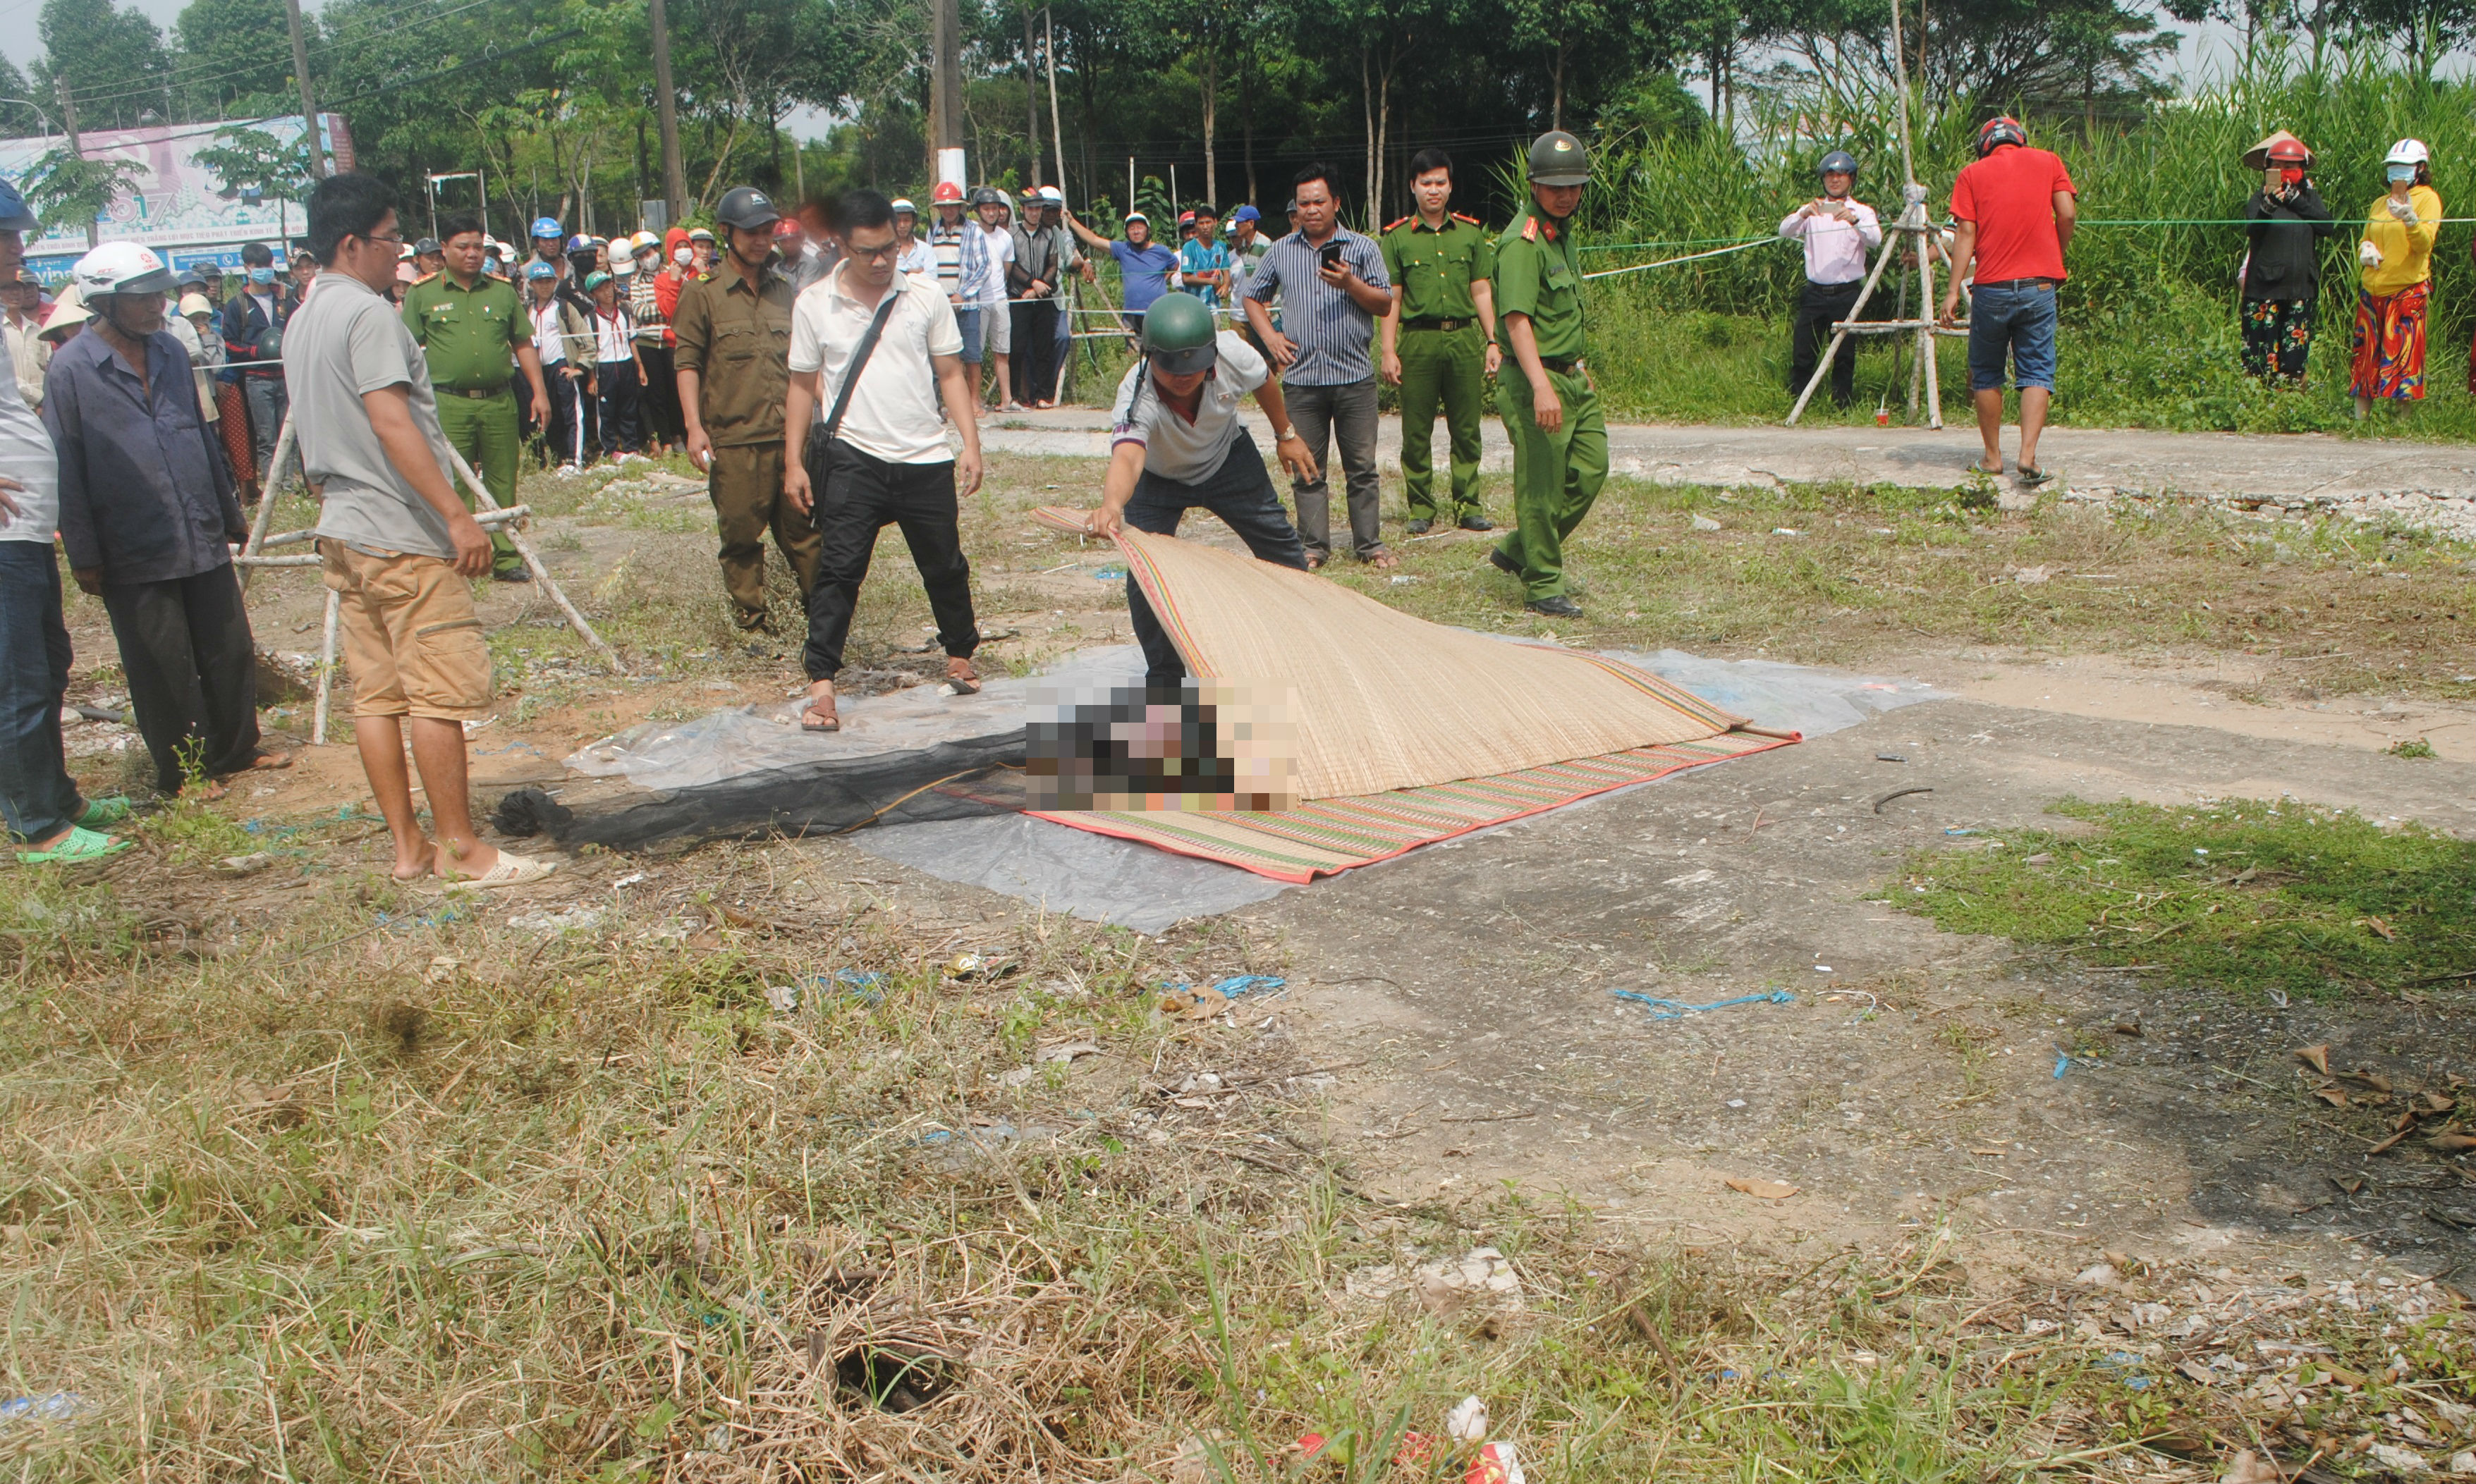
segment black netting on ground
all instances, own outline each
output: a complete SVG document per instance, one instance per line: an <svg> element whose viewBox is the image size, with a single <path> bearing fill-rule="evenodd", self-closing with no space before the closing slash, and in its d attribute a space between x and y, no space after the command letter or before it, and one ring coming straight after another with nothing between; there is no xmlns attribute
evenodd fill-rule
<svg viewBox="0 0 2476 1484"><path fill-rule="evenodd" d="M1018 812L1027 804L1021 772L1025 759L1025 731L1020 728L996 735L941 742L932 747L771 769L668 792L621 796L568 806L537 788L521 789L503 798L492 818L498 831L518 838L545 835L565 850L592 844L614 850L681 849L719 839L835 833L867 826L954 820Z"/></svg>

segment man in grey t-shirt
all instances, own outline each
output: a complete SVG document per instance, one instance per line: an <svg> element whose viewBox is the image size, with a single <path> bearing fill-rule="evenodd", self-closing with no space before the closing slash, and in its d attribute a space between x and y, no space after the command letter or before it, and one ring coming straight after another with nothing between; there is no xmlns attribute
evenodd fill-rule
<svg viewBox="0 0 2476 1484"><path fill-rule="evenodd" d="M491 569L491 542L456 495L425 359L386 298L403 239L388 189L370 175L342 174L321 181L307 204L310 250L325 269L316 290L292 317L284 343L285 375L294 390L292 415L307 477L323 500L319 543L327 585L339 595L359 752L395 847L394 877L409 881L434 876L455 889L524 884L549 875L553 866L481 843L471 821L463 724L488 715L492 694L489 654L468 582ZM436 831L435 846L424 835L411 802L404 754L407 723Z"/></svg>
<svg viewBox="0 0 2476 1484"><path fill-rule="evenodd" d="M1303 481L1313 470L1307 447L1291 426L1281 389L1263 358L1235 334L1219 330L1215 311L1193 295L1167 294L1145 316L1142 342L1146 357L1124 379L1117 398L1111 458L1103 480L1102 507L1088 520L1091 534L1111 537L1125 525L1151 533L1175 535L1185 510L1200 507L1222 518L1259 559L1305 571L1308 562L1298 533L1281 506L1260 454L1239 421L1240 401L1251 391L1275 431L1275 453L1291 475ZM1175 688L1185 679L1186 666L1131 576L1127 586L1131 629L1147 658L1147 687Z"/></svg>

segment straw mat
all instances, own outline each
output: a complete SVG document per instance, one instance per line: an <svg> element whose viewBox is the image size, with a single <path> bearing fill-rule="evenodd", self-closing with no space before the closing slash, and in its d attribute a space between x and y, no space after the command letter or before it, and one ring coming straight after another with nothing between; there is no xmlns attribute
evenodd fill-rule
<svg viewBox="0 0 2476 1484"><path fill-rule="evenodd" d="M1296 882L1390 857L1425 845L1694 767L1788 745L1796 735L1764 730L1643 670L1586 653L1505 642L1417 620L1324 579L1196 543L1127 531L1117 539L1129 570L1195 676L1250 684L1292 699L1303 803L1280 811L1034 811L1041 818ZM1037 516L1053 527L1081 531L1082 512L1050 507Z"/></svg>
<svg viewBox="0 0 2476 1484"><path fill-rule="evenodd" d="M1587 653L1504 641L1420 620L1323 578L1202 544L1127 530L1117 539L1130 571L1193 675L1253 687L1262 701L1287 700L1298 737L1300 792L1307 800L1352 797L1519 772L1571 759L1709 738L1749 724L1647 672ZM1043 521L1080 530L1081 512L1042 510Z"/></svg>
<svg viewBox="0 0 2476 1484"><path fill-rule="evenodd" d="M1292 809L1267 812L1032 811L1042 819L1234 866L1283 881L1300 882L1398 855L1410 850L1690 768L1787 745L1793 739L1738 732L1548 764L1525 770L1368 796L1313 800Z"/></svg>

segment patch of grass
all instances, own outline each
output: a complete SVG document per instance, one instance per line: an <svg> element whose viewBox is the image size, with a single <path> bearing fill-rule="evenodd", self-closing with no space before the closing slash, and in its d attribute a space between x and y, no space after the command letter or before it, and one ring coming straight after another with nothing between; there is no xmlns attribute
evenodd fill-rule
<svg viewBox="0 0 2476 1484"><path fill-rule="evenodd" d="M1845 484L1722 490L1614 479L1566 549L1586 619L1555 624L1522 610L1519 583L1489 567L1481 540L1400 542L1402 584L1345 562L1326 569L1333 580L1425 619L1498 631L1547 634L1596 649L1713 648L1807 663L1866 663L1919 644L1983 644L2053 653L2243 653L2276 662L2281 680L2326 695L2372 689L2458 697L2476 693L2456 677L2476 669L2465 618L2476 611L2476 552L2428 534L2334 522L2274 524L2184 505L2111 511L2050 501L2019 514L1973 508L1965 491Z"/></svg>
<svg viewBox="0 0 2476 1484"><path fill-rule="evenodd" d="M2428 738L2419 737L2412 739L2400 739L2386 750L2389 755L2402 758L2416 759L2433 758L2438 754Z"/></svg>
<svg viewBox="0 0 2476 1484"><path fill-rule="evenodd" d="M1919 852L1886 895L1898 907L1931 917L1945 931L2006 936L2025 945L2061 949L2106 967L2146 966L2164 981L2210 983L2248 997L2281 993L2329 998L2352 991L2394 991L2476 968L2476 846L2414 825L2388 830L2357 815L2289 802L2234 801L2193 809L2066 800L2050 812L2099 827L2096 835L2030 829L1993 831L1983 844Z"/></svg>

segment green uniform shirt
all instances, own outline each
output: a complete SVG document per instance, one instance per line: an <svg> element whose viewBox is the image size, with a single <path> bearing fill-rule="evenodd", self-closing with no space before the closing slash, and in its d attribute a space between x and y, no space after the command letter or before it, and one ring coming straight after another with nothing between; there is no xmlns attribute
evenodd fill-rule
<svg viewBox="0 0 2476 1484"><path fill-rule="evenodd" d="M1530 317L1537 351L1542 359L1572 360L1586 355L1580 271L1570 224L1559 232L1546 219L1526 210L1495 243L1496 266L1493 282L1499 343L1508 361L1516 359L1506 316L1517 312Z"/></svg>
<svg viewBox="0 0 2476 1484"><path fill-rule="evenodd" d="M515 289L506 281L479 275L470 290L459 285L451 274L441 272L422 278L408 287L402 309L402 319L423 351L433 384L440 389L458 391L494 391L505 387L515 374L514 349L532 344L532 327Z"/></svg>
<svg viewBox="0 0 2476 1484"><path fill-rule="evenodd" d="M672 322L676 339L675 369L700 373L699 416L713 446L727 447L781 441L788 384L787 358L796 287L779 267L769 261L760 291L753 291L735 268L726 267L684 284Z"/></svg>
<svg viewBox="0 0 2476 1484"><path fill-rule="evenodd" d="M1384 231L1379 243L1389 277L1402 291L1402 316L1405 323L1425 319L1474 320L1477 311L1472 292L1473 282L1492 279L1497 271L1496 248L1475 219L1452 212L1441 230L1430 228L1416 213L1398 221Z"/></svg>

